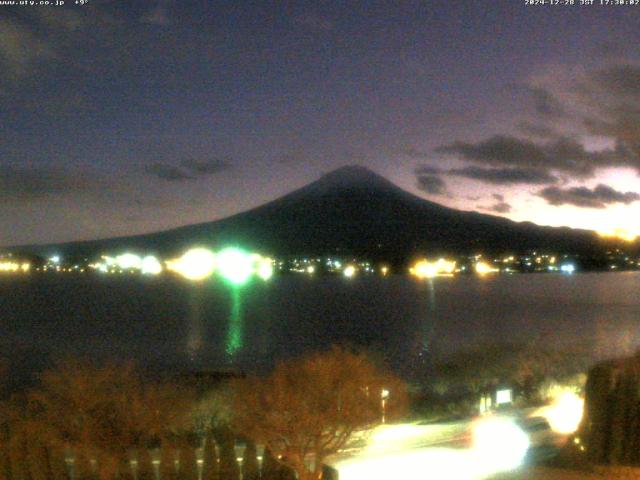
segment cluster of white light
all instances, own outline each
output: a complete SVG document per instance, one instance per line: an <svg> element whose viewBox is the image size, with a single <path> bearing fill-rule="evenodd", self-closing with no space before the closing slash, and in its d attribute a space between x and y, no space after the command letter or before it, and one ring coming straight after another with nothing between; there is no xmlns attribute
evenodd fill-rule
<svg viewBox="0 0 640 480"><path fill-rule="evenodd" d="M114 257L106 256L102 256L100 261L89 266L103 273L110 273L128 271L137 271L147 275L156 275L162 272L163 268L161 262L155 256L149 255L142 257L136 254L130 253L125 253Z"/></svg>
<svg viewBox="0 0 640 480"><path fill-rule="evenodd" d="M12 273L21 272L25 273L29 271L32 266L28 263L25 262L23 263L14 262L10 261L5 262L0 262L0 272L7 272Z"/></svg>
<svg viewBox="0 0 640 480"><path fill-rule="evenodd" d="M500 471L510 470L516 468L522 464L530 445L529 436L510 419L502 417L490 417L479 421L475 426L473 432L473 450L479 463L478 472L488 474ZM481 471L486 469L486 473Z"/></svg>
<svg viewBox="0 0 640 480"><path fill-rule="evenodd" d="M574 273L575 269L575 266L572 264L563 264L562 266L561 264L560 270L564 273L570 274Z"/></svg>
<svg viewBox="0 0 640 480"><path fill-rule="evenodd" d="M582 419L584 406L584 400L574 392L568 389L556 393L551 405L543 407L536 412L535 415L546 417L551 427L556 433L565 434L569 434L573 433L577 430Z"/></svg>
<svg viewBox="0 0 640 480"><path fill-rule="evenodd" d="M354 277L357 272L356 266L352 265L347 265L343 270L343 275L348 278L350 278Z"/></svg>
<svg viewBox="0 0 640 480"><path fill-rule="evenodd" d="M202 248L195 248L188 251L179 258L167 261L167 266L168 270L175 272L190 280L201 280L207 278L212 275L215 268L215 255L209 250Z"/></svg>
<svg viewBox="0 0 640 480"><path fill-rule="evenodd" d="M441 258L436 261L430 261L426 259L417 261L410 269L411 274L419 278L432 278L441 275L451 275L455 272L456 266L456 262Z"/></svg>
<svg viewBox="0 0 640 480"><path fill-rule="evenodd" d="M198 281L211 277L215 272L232 284L240 285L248 281L251 276L255 274L264 280L268 280L273 274L273 260L258 254L249 254L235 248L227 248L217 253L204 248L196 248L188 251L180 257L167 262L167 268L190 280Z"/></svg>

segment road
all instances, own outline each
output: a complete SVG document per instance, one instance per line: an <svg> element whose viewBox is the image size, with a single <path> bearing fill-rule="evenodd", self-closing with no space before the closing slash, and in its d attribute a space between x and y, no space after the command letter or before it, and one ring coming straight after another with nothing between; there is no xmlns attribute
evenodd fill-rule
<svg viewBox="0 0 640 480"><path fill-rule="evenodd" d="M531 412L521 410L506 416L497 416L481 419L468 419L461 421L431 424L417 422L391 425L382 425L365 435L360 436L351 448L330 459L327 463L339 471L339 480L415 479L478 480L490 477L497 473L510 470L523 464L532 453L539 450L542 442L552 450L568 436L541 430L540 425L549 425L540 417L530 418Z"/></svg>

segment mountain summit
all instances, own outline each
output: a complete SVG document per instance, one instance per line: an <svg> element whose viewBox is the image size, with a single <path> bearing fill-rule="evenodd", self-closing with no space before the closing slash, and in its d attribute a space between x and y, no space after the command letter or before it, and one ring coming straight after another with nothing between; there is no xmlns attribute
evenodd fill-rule
<svg viewBox="0 0 640 480"><path fill-rule="evenodd" d="M372 188L397 187L380 175L365 167L357 165L352 165L339 168L324 175L314 184L327 187L352 187L359 186Z"/></svg>
<svg viewBox="0 0 640 480"><path fill-rule="evenodd" d="M423 199L403 190L379 175L362 166L346 166L328 173L315 182L260 207L217 221L187 226L157 233L58 246L59 251L85 255L134 249L143 252L154 251L166 255L179 253L195 245L206 245L216 249L229 244L242 246L273 255L355 255L402 264L417 255L449 253L514 252L536 249L582 253L593 251L597 244L594 232L537 226L530 223L517 223L504 218L456 210Z"/></svg>

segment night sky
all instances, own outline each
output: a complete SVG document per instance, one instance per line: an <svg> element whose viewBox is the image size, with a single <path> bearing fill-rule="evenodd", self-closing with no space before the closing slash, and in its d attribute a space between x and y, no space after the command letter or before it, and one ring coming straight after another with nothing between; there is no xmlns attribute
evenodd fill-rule
<svg viewBox="0 0 640 480"><path fill-rule="evenodd" d="M496 1L343 2L189 1L90 1L84 7L67 0L65 7L0 6L0 245L53 242L135 234L217 219L257 206L314 180L333 169L348 164L364 165L424 198L455 207L544 224L601 229L624 228L640 233L640 6L527 6L524 0Z"/></svg>

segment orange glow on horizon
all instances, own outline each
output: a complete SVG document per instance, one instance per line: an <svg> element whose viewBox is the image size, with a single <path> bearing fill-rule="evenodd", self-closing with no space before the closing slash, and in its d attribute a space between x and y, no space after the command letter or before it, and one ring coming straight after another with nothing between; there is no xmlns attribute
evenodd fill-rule
<svg viewBox="0 0 640 480"><path fill-rule="evenodd" d="M621 240L628 242L635 242L640 234L640 232L635 232L621 228L618 228L610 230L600 230L596 232L603 238L613 238Z"/></svg>

